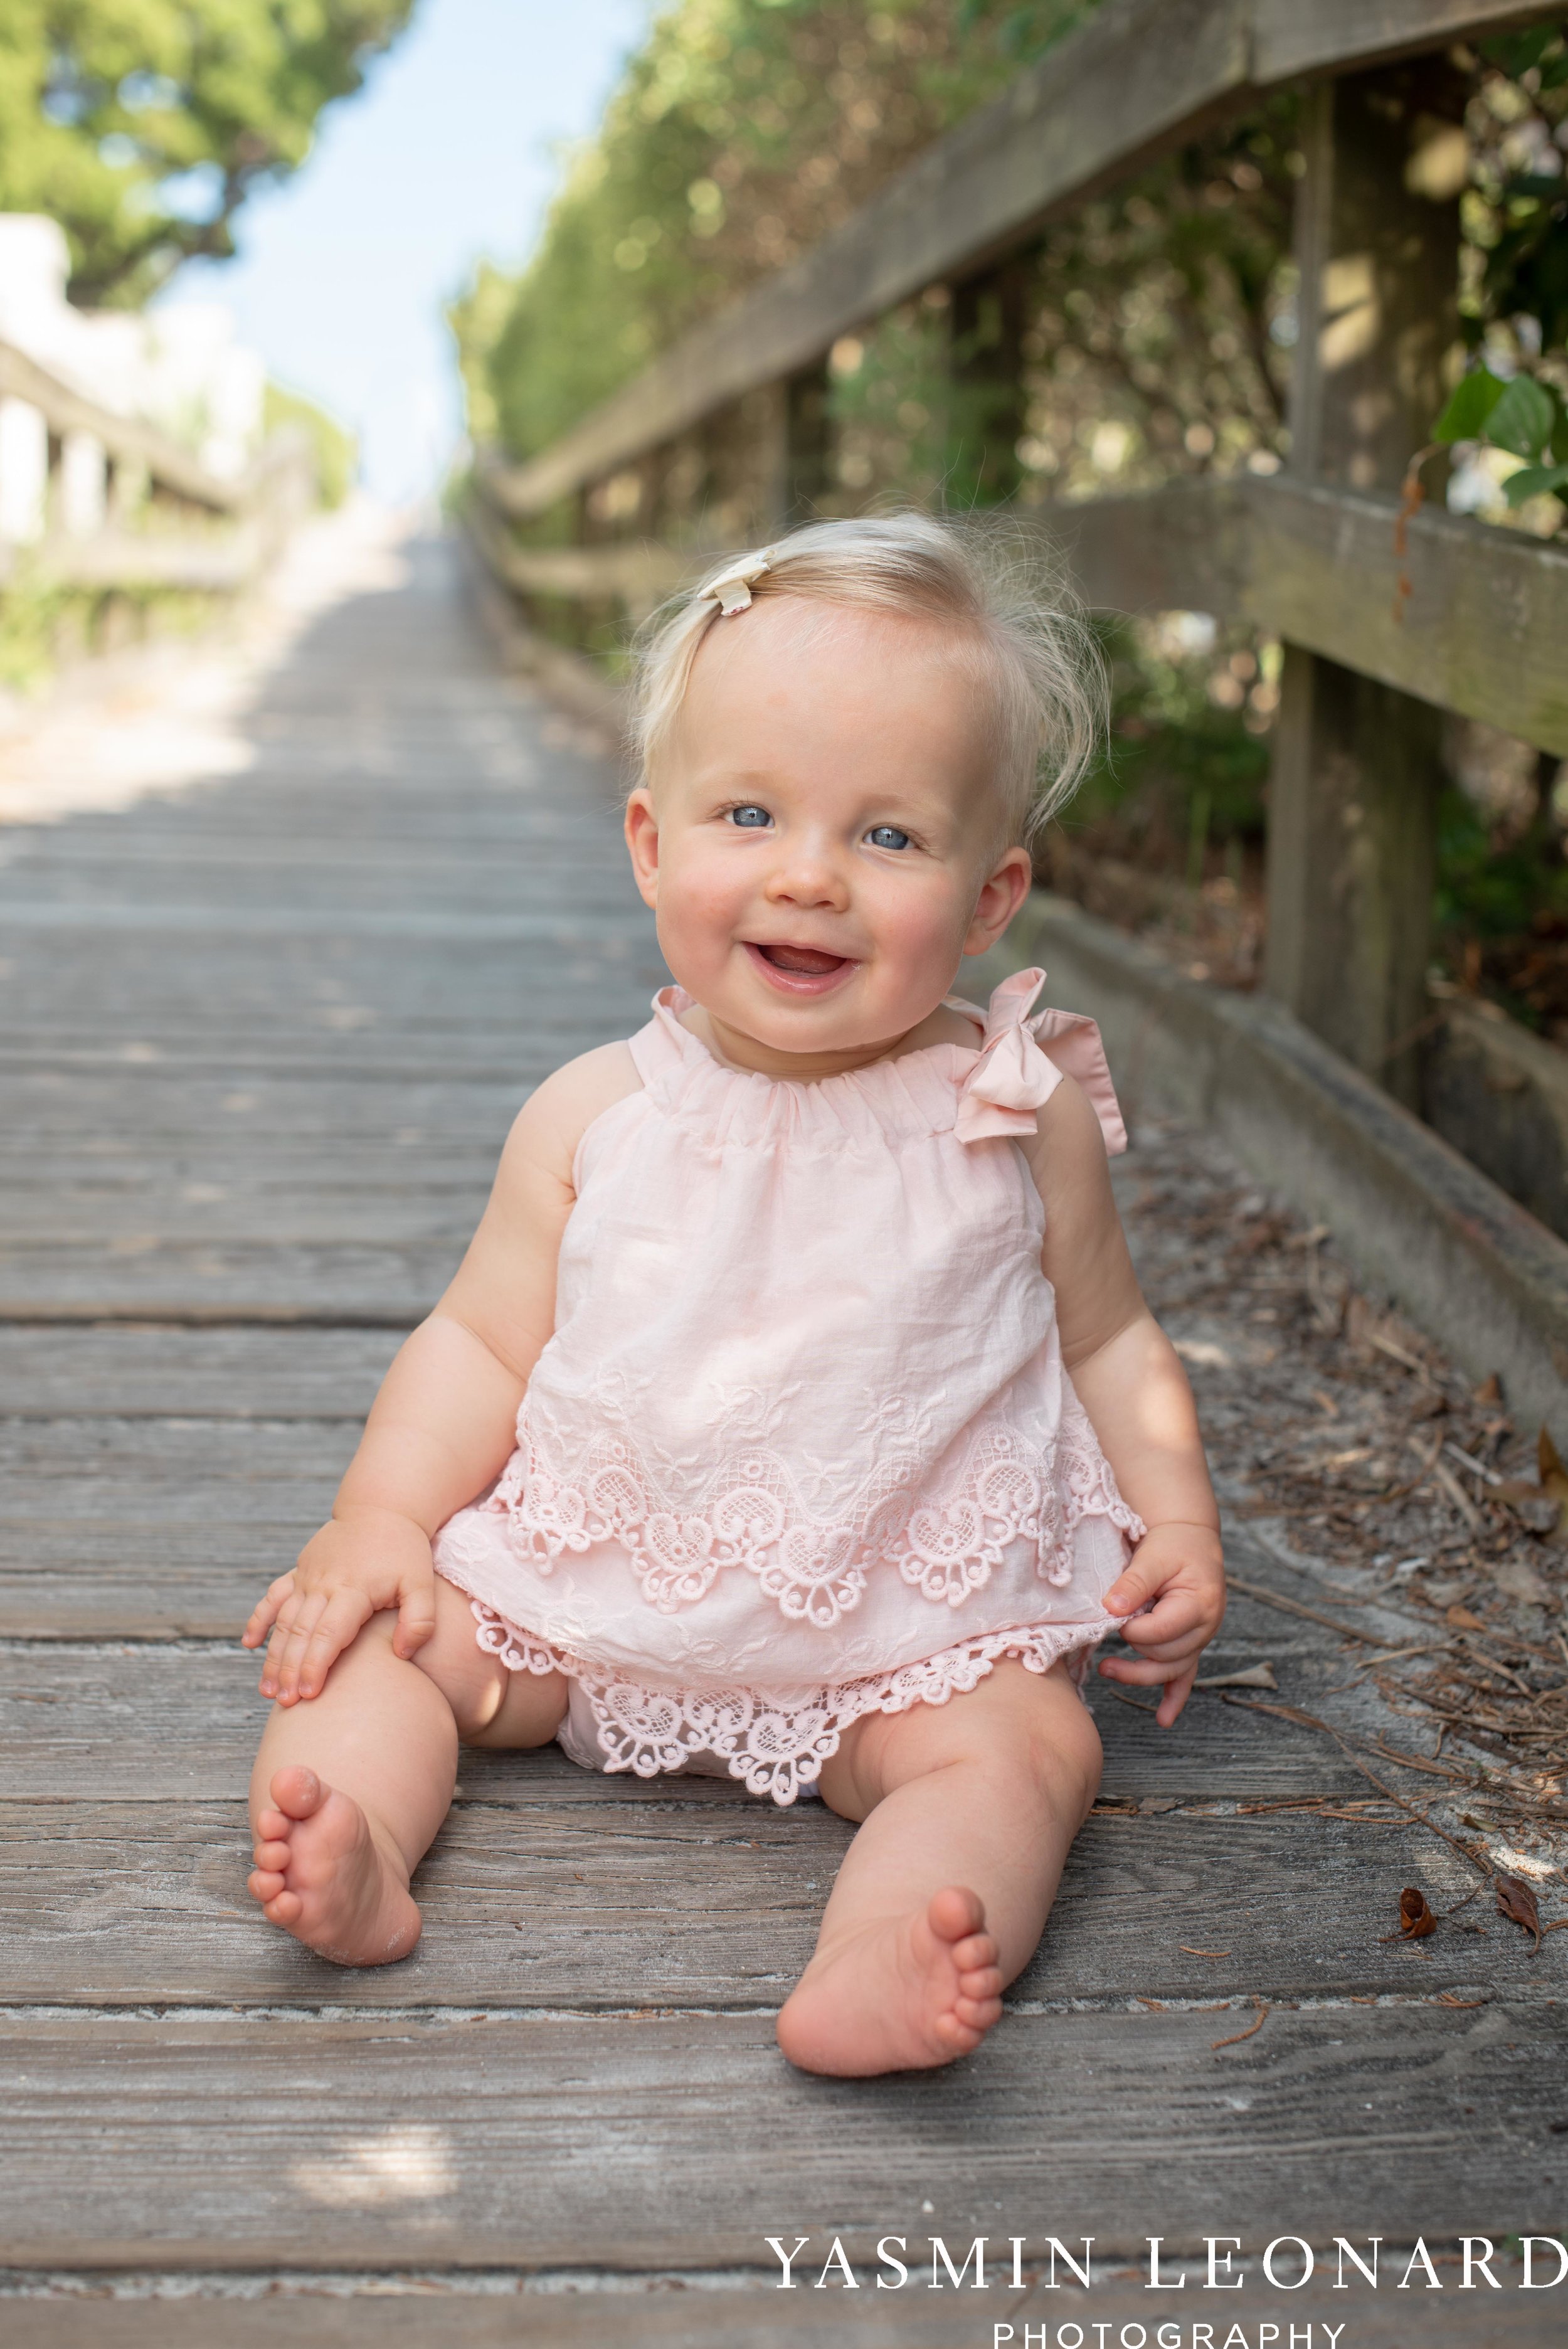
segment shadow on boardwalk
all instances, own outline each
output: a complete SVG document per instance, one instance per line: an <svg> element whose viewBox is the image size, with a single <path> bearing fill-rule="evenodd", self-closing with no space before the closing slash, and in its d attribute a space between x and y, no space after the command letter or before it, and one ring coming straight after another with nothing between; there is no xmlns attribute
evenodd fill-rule
<svg viewBox="0 0 1568 2349"><path fill-rule="evenodd" d="M1401 1883L1454 1900L1470 1882L1459 1857L1384 1806L1333 1742L1201 1699L1171 1736L1100 1690L1108 1775L1045 1944L982 2053L947 2074L848 2085L791 2074L771 2034L849 1831L816 1806L781 1814L714 1781L595 1779L556 1754L474 1756L421 1884L426 1937L405 1965L346 1976L262 1928L244 1897L243 1792L262 1707L235 1634L253 1597L324 1513L384 1363L457 1261L519 1099L561 1059L639 1024L662 967L620 856L607 761L579 731L495 672L435 544L415 548L409 582L320 617L269 685L251 719L252 771L127 810L7 834L0 849L5 944L0 1361L5 1971L9 2034L0 2255L14 2270L5 2337L21 2343L329 2340L990 2343L994 2325L1167 2317L1128 2281L1072 2300L1012 2287L1005 2238L1088 2237L1113 2271L1158 2231L1180 2253L1209 2236L1410 2240L1551 2227L1561 2211L1563 1941L1447 1932L1419 1952L1386 1942ZM1247 1598L1234 1604L1210 1669L1272 1661L1287 1700L1313 1708L1351 1674L1333 1631ZM1135 1237L1167 1268L1238 1183L1212 1153L1155 1138L1183 1190L1158 1246L1136 1154L1126 1179ZM1253 2272L1237 2301L1191 2289L1183 2317L1344 2321L1355 2347L1403 2339L1388 2299L1276 2295ZM954 2302L931 2291L929 2237L991 2240L989 2290ZM813 2284L837 2234L863 2289L780 2295L769 2237L810 2239L796 2274ZM1222 1420L1221 1472L1238 1465L1246 1437L1246 1349L1238 1337ZM1422 2333L1480 2343L1494 2334L1448 2294L1421 2302ZM1310 1577L1242 1537L1243 1578L1311 1599ZM874 2244L905 2238L911 2284L876 2294ZM1504 2339L1532 2344L1532 2307L1508 2292ZM1374 1640L1399 1636L1377 1608L1357 1619Z"/></svg>

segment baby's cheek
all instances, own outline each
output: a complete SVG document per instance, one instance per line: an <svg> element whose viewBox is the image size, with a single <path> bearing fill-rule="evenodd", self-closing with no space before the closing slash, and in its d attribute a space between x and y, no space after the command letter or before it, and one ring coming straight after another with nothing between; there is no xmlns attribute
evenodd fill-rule
<svg viewBox="0 0 1568 2349"><path fill-rule="evenodd" d="M928 989L934 972L942 976L944 986L960 957L969 921L968 895L953 888L944 875L901 889L879 891L865 911L883 967L914 989Z"/></svg>
<svg viewBox="0 0 1568 2349"><path fill-rule="evenodd" d="M673 948L700 966L725 950L748 896L742 878L725 860L688 856L678 858L662 877L658 914L659 934L668 959Z"/></svg>

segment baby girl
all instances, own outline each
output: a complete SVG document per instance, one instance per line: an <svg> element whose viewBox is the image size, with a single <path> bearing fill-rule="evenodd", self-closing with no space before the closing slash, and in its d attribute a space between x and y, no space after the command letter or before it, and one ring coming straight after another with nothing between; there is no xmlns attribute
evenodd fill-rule
<svg viewBox="0 0 1568 2349"><path fill-rule="evenodd" d="M450 1288L393 1361L328 1521L255 1609L246 1631L273 1699L253 1782L253 1894L267 1920L342 1965L378 1965L408 1953L421 1928L409 1881L451 1802L459 1745L562 1748L588 1770L727 1774L781 1806L810 1795L856 1824L807 1968L779 2014L779 2044L799 2067L850 2075L940 2064L976 2048L1040 1938L1068 1847L1098 1789L1099 1742L1079 1689L1097 1642L1121 1632L1104 1675L1162 1687L1158 1721L1174 1723L1223 1609L1218 1518L1183 1370L1138 1291L1108 1176L1125 1133L1093 1023L1034 1006L1043 973L1009 978L982 1012L950 993L962 959L995 945L1030 885L1026 835L1073 787L1092 749L1101 689L1090 641L1060 595L1032 595L975 533L910 514L813 524L720 572L664 617L644 647L627 846L671 972L646 1027L564 1066L533 1092L513 1125L483 1219Z"/></svg>

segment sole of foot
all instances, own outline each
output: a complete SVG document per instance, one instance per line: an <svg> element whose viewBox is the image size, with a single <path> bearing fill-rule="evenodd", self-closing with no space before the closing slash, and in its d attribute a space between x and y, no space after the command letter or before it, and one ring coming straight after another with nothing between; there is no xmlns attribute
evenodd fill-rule
<svg viewBox="0 0 1568 2349"><path fill-rule="evenodd" d="M923 1909L901 1919L878 1920L815 1956L779 2014L776 2035L783 2054L801 2070L840 2076L866 2076L904 2069L933 2068L974 2052L1002 2013L997 1945L985 1929L984 1905L974 1891L951 1886L934 1895Z"/></svg>
<svg viewBox="0 0 1568 2349"><path fill-rule="evenodd" d="M269 1785L270 1804L258 1813L250 1890L267 1920L334 1963L356 1967L390 1963L408 1954L418 1939L422 1919L399 1868L380 1846L362 1808L346 1795L327 1786L308 1767L291 1765L274 1772Z"/></svg>

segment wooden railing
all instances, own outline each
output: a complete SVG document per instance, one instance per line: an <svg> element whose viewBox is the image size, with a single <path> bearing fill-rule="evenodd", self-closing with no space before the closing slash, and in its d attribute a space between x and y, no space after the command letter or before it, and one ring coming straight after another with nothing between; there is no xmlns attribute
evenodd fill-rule
<svg viewBox="0 0 1568 2349"><path fill-rule="evenodd" d="M726 540L767 536L812 511L825 486L826 357L836 340L936 283L972 301L1051 219L1287 84L1307 84L1295 230L1300 328L1289 409L1291 470L1276 477L1185 481L1154 492L1033 508L1029 519L1070 554L1090 601L1108 610L1199 609L1274 631L1286 647L1270 788L1266 985L1353 1062L1413 1102L1426 999L1443 710L1481 719L1548 751L1568 754L1568 549L1429 508L1400 523L1400 482L1444 399L1443 362L1457 333L1458 194L1426 194L1415 149L1461 119L1464 86L1443 53L1454 41L1562 15L1563 6L1461 5L1459 0L1108 0L1088 23L915 161L811 254L691 333L553 446L522 464L481 450L474 469L469 532L490 575L514 597L635 619ZM748 487L680 513L665 489L704 467ZM573 544L527 544L515 533L571 502Z"/></svg>
<svg viewBox="0 0 1568 2349"><path fill-rule="evenodd" d="M291 429L273 437L245 476L232 480L210 471L192 452L146 422L100 407L14 346L0 341L0 469L29 442L26 513L18 528L6 502L17 484L0 479L0 591L19 576L44 585L135 592L162 589L221 595L240 591L265 567L314 498L314 459L305 435Z"/></svg>

